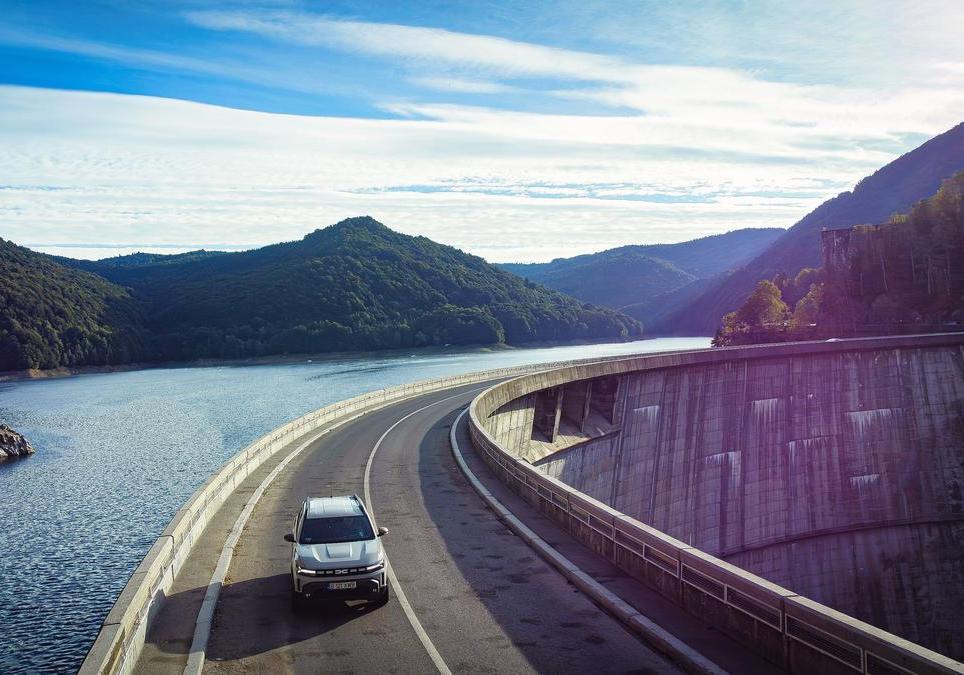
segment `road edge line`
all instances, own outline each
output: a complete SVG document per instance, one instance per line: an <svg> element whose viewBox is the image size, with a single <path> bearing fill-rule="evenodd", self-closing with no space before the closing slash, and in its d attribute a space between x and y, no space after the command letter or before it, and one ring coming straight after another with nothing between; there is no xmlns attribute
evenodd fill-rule
<svg viewBox="0 0 964 675"><path fill-rule="evenodd" d="M593 578L555 549L521 521L482 484L468 466L462 454L457 438L457 429L469 408L465 408L456 418L450 429L450 445L454 459L465 477L483 500L509 528L595 603L654 648L691 673L702 675L726 675L727 671L652 621Z"/></svg>
<svg viewBox="0 0 964 675"><path fill-rule="evenodd" d="M183 671L184 675L199 675L203 669L215 611L223 583L232 562L234 550L246 524L265 491L287 465L291 461L311 444L341 426L357 419L371 411L365 411L337 421L313 435L293 450L271 470L245 504L226 540L218 559L214 573L209 583L195 622L195 628L187 662Z"/></svg>
<svg viewBox="0 0 964 675"><path fill-rule="evenodd" d="M387 552L383 545L383 554L385 562L386 573L397 597L399 603L410 624L436 668L441 675L452 675L451 671L419 620L392 568ZM374 503L371 497L370 480L371 471L376 454L382 443L391 431L407 419L427 409L455 398L482 390L480 388L441 399L409 413L395 421L379 438L368 457L365 469L363 483L366 504L370 515L375 519Z"/></svg>

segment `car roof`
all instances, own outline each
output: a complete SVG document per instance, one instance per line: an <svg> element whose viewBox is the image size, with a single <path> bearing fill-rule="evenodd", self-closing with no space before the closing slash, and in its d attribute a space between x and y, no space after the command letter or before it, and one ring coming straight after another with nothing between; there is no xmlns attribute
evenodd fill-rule
<svg viewBox="0 0 964 675"><path fill-rule="evenodd" d="M308 498L307 518L321 518L343 516L364 515L364 511L359 498L353 494L349 496L337 496Z"/></svg>

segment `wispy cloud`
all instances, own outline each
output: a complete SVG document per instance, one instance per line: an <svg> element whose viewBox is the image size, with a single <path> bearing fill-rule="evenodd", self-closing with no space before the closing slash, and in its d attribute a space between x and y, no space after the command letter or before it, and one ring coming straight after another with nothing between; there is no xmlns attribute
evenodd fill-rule
<svg viewBox="0 0 964 675"><path fill-rule="evenodd" d="M476 94L492 94L513 93L525 91L521 88L501 83L479 79L463 79L454 77L436 76L416 76L408 78L409 82L417 86L441 91Z"/></svg>
<svg viewBox="0 0 964 675"><path fill-rule="evenodd" d="M792 154L822 141L827 151L851 151L854 144L879 142L906 133L934 133L955 123L964 107L964 74L953 61L930 65L920 76L940 78L933 86L901 86L893 90L768 80L738 68L642 64L625 58L433 28L336 19L304 12L252 11L202 11L187 13L188 20L212 30L242 31L281 41L399 61L412 71L411 81L449 91L503 93L510 86L502 80L513 80L512 91L525 90L526 80L539 79L541 87L528 90L529 95L589 101L623 111L636 111L637 120L627 123L616 117L601 134L626 134L636 143L712 148L739 145L758 154ZM417 114L455 123L484 114L457 105L386 102L383 108L398 114ZM538 126L515 126L527 133L543 134L547 124L572 130L573 118L562 115L554 121L541 120ZM510 125L535 120L504 117Z"/></svg>
<svg viewBox="0 0 964 675"><path fill-rule="evenodd" d="M162 72L192 73L236 80L253 84L265 85L309 93L323 93L327 88L316 78L249 63L233 62L223 58L203 58L149 49L138 48L101 41L89 40L27 30L0 27L0 44L61 53Z"/></svg>
<svg viewBox="0 0 964 675"><path fill-rule="evenodd" d="M435 67L446 64L514 77L562 77L585 80L607 80L613 72L623 67L621 61L606 56L515 41L493 36L467 34L443 29L383 23L341 20L300 12L244 12L215 10L188 12L186 18L198 25L209 29L245 31L304 45L322 47L381 57L401 58Z"/></svg>

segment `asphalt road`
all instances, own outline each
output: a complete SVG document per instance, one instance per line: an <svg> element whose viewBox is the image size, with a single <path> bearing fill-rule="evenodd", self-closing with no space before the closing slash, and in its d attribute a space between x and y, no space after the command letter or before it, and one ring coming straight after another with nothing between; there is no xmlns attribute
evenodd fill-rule
<svg viewBox="0 0 964 675"><path fill-rule="evenodd" d="M395 574L422 628L451 672L679 672L669 663L588 600L496 519L460 474L449 450L448 430L457 413L478 392L478 385L423 396L367 415L319 439L288 466L263 496L247 525L220 596L205 665L206 671L285 672L434 672L438 671L399 602L396 588L389 604L379 608L356 603L314 607L296 615L290 606L289 547L283 540L305 495L364 494L364 472L372 449L386 431L411 412L458 394L406 418L385 435L371 467L371 506L378 524L391 530L383 541Z"/></svg>

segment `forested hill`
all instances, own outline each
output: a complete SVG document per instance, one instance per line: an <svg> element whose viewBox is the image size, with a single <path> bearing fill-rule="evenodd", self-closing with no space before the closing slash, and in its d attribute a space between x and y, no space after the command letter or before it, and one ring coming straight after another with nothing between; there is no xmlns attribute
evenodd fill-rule
<svg viewBox="0 0 964 675"><path fill-rule="evenodd" d="M145 358L148 353L141 309L128 290L94 274L60 265L49 257L0 239L0 370L15 370L129 362Z"/></svg>
<svg viewBox="0 0 964 675"><path fill-rule="evenodd" d="M783 273L792 278L803 268L819 266L821 261L820 233L824 229L846 228L857 224L883 222L896 213L905 213L917 202L935 193L943 181L964 168L964 122L895 160L859 182L852 192L845 192L825 202L801 220L744 267L711 286L681 307L675 317L669 318L669 327L673 332L703 334L716 330L723 315L737 308L759 282Z"/></svg>
<svg viewBox="0 0 964 675"><path fill-rule="evenodd" d="M82 260L56 256L52 256L56 262L77 268L98 273L108 268L125 269L132 269L146 266L169 265L176 265L226 254L222 251L208 251L201 249L178 254L160 254L139 252L96 260Z"/></svg>
<svg viewBox="0 0 964 675"><path fill-rule="evenodd" d="M657 311L666 311L658 298L684 297L679 290L695 282L741 266L754 257L786 231L776 228L752 229L748 228L675 244L643 245L626 246L586 255L556 259L548 263L524 264L502 264L502 268L585 301L618 309L641 319L647 330Z"/></svg>
<svg viewBox="0 0 964 675"><path fill-rule="evenodd" d="M118 264L116 258L97 263L70 261L101 276L84 275L135 301L143 314L147 337L146 358L154 360L189 360L199 358L235 358L277 354L412 347L451 344L482 344L631 338L641 335L640 323L613 310L591 306L498 269L481 259L422 237L404 236L367 217L349 219L312 233L300 240L243 252L206 255L167 256ZM65 274L83 274L38 254L30 254ZM30 279L39 296L57 291L45 288L41 274ZM84 361L69 364L106 362L99 353ZM28 367L63 365L32 362ZM1 367L11 369L9 359Z"/></svg>

